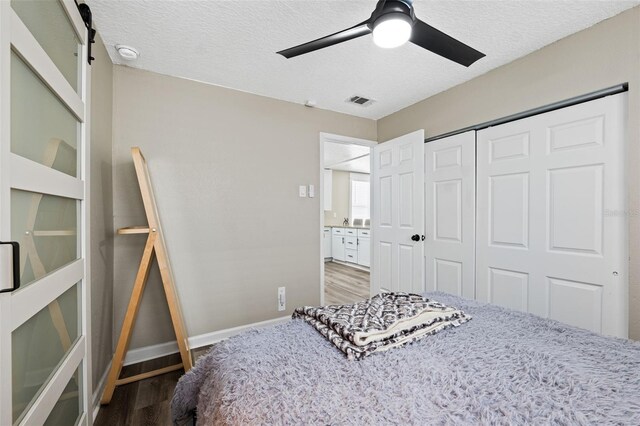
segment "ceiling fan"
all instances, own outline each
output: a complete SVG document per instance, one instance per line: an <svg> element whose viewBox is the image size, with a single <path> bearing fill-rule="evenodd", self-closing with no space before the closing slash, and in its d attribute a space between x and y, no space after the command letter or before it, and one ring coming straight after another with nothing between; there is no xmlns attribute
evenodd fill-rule
<svg viewBox="0 0 640 426"><path fill-rule="evenodd" d="M412 0L379 0L369 19L348 29L287 49L277 52L286 58L290 58L311 52L373 33L374 43L380 47L387 48L397 47L408 41L450 60L467 67L486 55L421 21L415 15Z"/></svg>

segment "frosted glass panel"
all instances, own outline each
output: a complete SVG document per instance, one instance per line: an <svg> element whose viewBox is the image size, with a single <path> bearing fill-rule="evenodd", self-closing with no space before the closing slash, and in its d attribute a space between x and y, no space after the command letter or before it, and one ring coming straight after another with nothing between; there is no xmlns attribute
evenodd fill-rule
<svg viewBox="0 0 640 426"><path fill-rule="evenodd" d="M12 51L11 56L11 152L72 176L77 177L77 143L80 129L80 125L75 117L27 65Z"/></svg>
<svg viewBox="0 0 640 426"><path fill-rule="evenodd" d="M13 422L17 422L27 410L67 353L79 334L79 298L78 285L75 284L57 299L28 320L12 333L12 390Z"/></svg>
<svg viewBox="0 0 640 426"><path fill-rule="evenodd" d="M27 285L40 278L52 271L78 259L78 218L79 201L74 199L11 189L11 224L12 240L19 242L21 247L20 260L21 285Z"/></svg>
<svg viewBox="0 0 640 426"><path fill-rule="evenodd" d="M82 362L79 367L71 378L46 421L45 420L44 426L74 425L78 423L79 418L83 411L82 406L82 393L79 385L82 379L81 373L82 369Z"/></svg>
<svg viewBox="0 0 640 426"><path fill-rule="evenodd" d="M11 0L11 5L13 9L60 71L76 92L80 86L79 75L80 43L70 22L62 6L58 0Z"/></svg>

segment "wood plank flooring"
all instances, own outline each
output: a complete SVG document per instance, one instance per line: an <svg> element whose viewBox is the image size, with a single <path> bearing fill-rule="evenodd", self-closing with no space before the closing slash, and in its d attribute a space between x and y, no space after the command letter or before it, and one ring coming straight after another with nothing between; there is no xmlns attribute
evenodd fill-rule
<svg viewBox="0 0 640 426"><path fill-rule="evenodd" d="M333 262L325 262L325 304L347 304L352 303L366 299L370 297L370 273L365 271Z"/></svg>
<svg viewBox="0 0 640 426"><path fill-rule="evenodd" d="M117 387L109 405L102 405L94 424L98 426L125 425L171 425L170 408L170 402L174 388L179 378L183 373L182 369L162 375ZM180 362L179 353L124 367L121 377L127 377Z"/></svg>
<svg viewBox="0 0 640 426"><path fill-rule="evenodd" d="M131 426L172 425L171 419L170 404L173 393L178 380L184 373L182 369L173 372L132 383L116 387L111 403L107 405L101 406L94 425L99 426L107 426L122 425ZM178 353L167 356L123 367L122 377L129 377L140 373L175 364L180 363L180 357ZM194 362L198 357L207 352L210 346L201 348L192 351Z"/></svg>
<svg viewBox="0 0 640 426"><path fill-rule="evenodd" d="M118 387L117 386L111 404L101 407L95 422L95 426L104 426L121 425L132 426L171 425L170 403L177 381L183 373L183 369ZM351 303L365 299L369 297L369 272L332 262L326 262L325 267L325 304L344 304ZM124 367L121 377L129 377L147 371L175 364L180 362L179 353ZM208 351L209 347L193 350L194 361L200 356Z"/></svg>

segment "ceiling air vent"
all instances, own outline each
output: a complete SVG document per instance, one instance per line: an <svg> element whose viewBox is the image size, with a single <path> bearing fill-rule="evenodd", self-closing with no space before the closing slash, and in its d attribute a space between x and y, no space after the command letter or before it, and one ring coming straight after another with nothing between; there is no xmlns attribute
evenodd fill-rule
<svg viewBox="0 0 640 426"><path fill-rule="evenodd" d="M376 102L372 99L371 99L356 95L354 95L346 100L347 103L351 103L356 104L362 106L368 106Z"/></svg>

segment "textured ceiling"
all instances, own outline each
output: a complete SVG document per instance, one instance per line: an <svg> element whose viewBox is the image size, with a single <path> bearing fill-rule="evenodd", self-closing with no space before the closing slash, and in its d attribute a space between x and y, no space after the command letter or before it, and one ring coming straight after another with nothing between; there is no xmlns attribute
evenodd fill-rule
<svg viewBox="0 0 640 426"><path fill-rule="evenodd" d="M336 170L350 172L370 174L370 156L366 154L366 156L351 160L345 162L335 166L331 167L332 170Z"/></svg>
<svg viewBox="0 0 640 426"><path fill-rule="evenodd" d="M329 142L324 142L324 167L329 169L362 173L370 173L370 160L369 155L370 151L369 147L359 145Z"/></svg>
<svg viewBox="0 0 640 426"><path fill-rule="evenodd" d="M104 40L114 63L126 63L115 54L114 44L130 45L140 51L140 58L126 65L164 74L186 78L298 103L313 99L318 107L373 119L378 119L430 96L466 81L638 4L640 0L628 1L553 0L503 1L418 0L414 2L417 17L488 55L467 69L409 43L397 49L387 50L376 47L369 36L288 60L274 52L347 28L367 19L376 5L376 0L290 0L286 1L264 0L209 1L163 0L88 0L98 29ZM345 99L355 94L377 100L373 105L363 107L345 103Z"/></svg>
<svg viewBox="0 0 640 426"><path fill-rule="evenodd" d="M324 167L329 168L349 160L369 154L370 147L352 144L329 142L324 142Z"/></svg>

